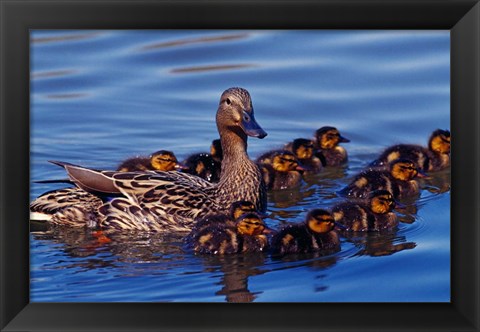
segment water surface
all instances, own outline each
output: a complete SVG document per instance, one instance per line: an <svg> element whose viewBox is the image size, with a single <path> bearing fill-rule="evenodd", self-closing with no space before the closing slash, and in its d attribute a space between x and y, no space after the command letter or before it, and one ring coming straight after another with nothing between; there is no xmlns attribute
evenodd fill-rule
<svg viewBox="0 0 480 332"><path fill-rule="evenodd" d="M299 189L269 193L267 225L276 228L287 222L301 222L309 209L329 207L342 200L335 194L385 147L399 142L425 144L433 129L450 127L450 39L448 31L210 31L206 30L62 31L33 31L31 40L31 181L65 178L65 172L47 160L61 160L94 168L114 169L122 159L137 155L146 155L161 149L173 150L180 160L195 152L208 151L211 140L218 137L214 120L219 97L226 88L240 86L250 90L258 122L269 134L264 140L250 139L248 151L252 158L298 137L311 137L315 129L327 125L336 127L352 142L345 145L351 159L346 167L328 169L319 175L307 178ZM36 224L31 227L31 302L134 301L167 301L248 302L252 301L341 302L355 301L434 302L450 300L450 173L448 169L434 175L425 186L418 201L410 202L409 210L400 216L402 221L397 231L342 240L342 252L325 257L314 254L273 258L267 254L213 257L194 254L182 245L181 238L136 234L118 235L105 244L90 232L52 229ZM31 199L46 191L63 187L57 184L31 183Z"/></svg>

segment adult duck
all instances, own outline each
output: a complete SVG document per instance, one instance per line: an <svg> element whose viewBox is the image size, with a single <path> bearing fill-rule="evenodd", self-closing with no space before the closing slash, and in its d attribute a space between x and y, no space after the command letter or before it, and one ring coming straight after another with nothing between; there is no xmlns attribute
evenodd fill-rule
<svg viewBox="0 0 480 332"><path fill-rule="evenodd" d="M267 134L255 120L250 94L244 88L230 88L222 93L216 116L216 122L221 141L223 156L220 181L214 184L193 175L179 172L123 172L94 170L67 163L53 162L65 168L71 180L79 188L70 188L76 196L87 196L83 199L88 202L87 220L91 226L92 214L96 217L96 226L114 230L139 230L163 232L180 231L190 231L195 219L211 213L226 213L233 202L247 200L253 203L258 211L264 212L266 208L266 189L259 169L249 158L247 152L247 136L264 138ZM54 191L39 197L31 205L31 212L61 214L62 210L55 207L61 203ZM82 200L63 207L83 210ZM92 207L92 202L99 202L92 197L98 197L103 203ZM64 219L53 216L52 220L60 224ZM81 219L82 211L77 214L77 220ZM78 195L78 191L88 192L83 195Z"/></svg>

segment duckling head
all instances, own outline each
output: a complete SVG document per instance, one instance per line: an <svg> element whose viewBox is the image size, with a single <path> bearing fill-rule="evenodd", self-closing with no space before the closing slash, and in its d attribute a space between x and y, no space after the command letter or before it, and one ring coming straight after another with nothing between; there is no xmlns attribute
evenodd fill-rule
<svg viewBox="0 0 480 332"><path fill-rule="evenodd" d="M293 153L287 151L283 151L278 153L273 157L272 164L272 166L275 171L282 172L299 171L303 171L304 169L303 167L299 165L297 158L293 155Z"/></svg>
<svg viewBox="0 0 480 332"><path fill-rule="evenodd" d="M376 190L371 193L369 197L370 199L370 207L373 212L379 214L384 214L390 212L395 208L396 204L393 195L389 191L385 190Z"/></svg>
<svg viewBox="0 0 480 332"><path fill-rule="evenodd" d="M429 140L429 148L433 151L442 154L449 154L450 152L450 131L446 130L436 129L432 134Z"/></svg>
<svg viewBox="0 0 480 332"><path fill-rule="evenodd" d="M331 213L325 210L321 209L314 209L307 214L305 222L309 230L315 233L328 233L333 229L335 225L334 218Z"/></svg>
<svg viewBox="0 0 480 332"><path fill-rule="evenodd" d="M177 169L175 168L180 168L180 166L176 157L173 153L174 152L163 150L158 151L153 153L149 156L151 165L155 170L164 171L171 171Z"/></svg>
<svg viewBox="0 0 480 332"><path fill-rule="evenodd" d="M214 141L213 139L210 149L210 153L213 158L217 160L222 160L223 158L223 153L220 139L215 139Z"/></svg>
<svg viewBox="0 0 480 332"><path fill-rule="evenodd" d="M253 107L249 92L242 88L235 87L225 90L221 96L218 110L216 116L217 127L219 132L222 133L226 130L235 132L235 133L246 141L246 135L263 139L267 134L255 120Z"/></svg>
<svg viewBox="0 0 480 332"><path fill-rule="evenodd" d="M294 140L292 144L292 148L293 152L298 159L308 159L312 158L313 154L313 143L310 139L299 138Z"/></svg>
<svg viewBox="0 0 480 332"><path fill-rule="evenodd" d="M266 229L267 229L261 217L256 213L248 213L243 215L237 219L237 232L242 235L254 236L263 234Z"/></svg>
<svg viewBox="0 0 480 332"><path fill-rule="evenodd" d="M346 143L351 141L341 135L338 130L334 127L325 126L321 128L316 131L315 136L319 148L324 149L332 149L340 143Z"/></svg>
<svg viewBox="0 0 480 332"><path fill-rule="evenodd" d="M246 201L239 201L232 203L232 204L230 208L230 214L233 219L237 220L237 219L244 214L257 211L255 206L252 202Z"/></svg>
<svg viewBox="0 0 480 332"><path fill-rule="evenodd" d="M390 172L393 177L398 180L405 181L409 181L413 179L418 176L420 177L424 177L423 173L420 173L414 163L410 160L401 158L396 160L391 163L390 168Z"/></svg>

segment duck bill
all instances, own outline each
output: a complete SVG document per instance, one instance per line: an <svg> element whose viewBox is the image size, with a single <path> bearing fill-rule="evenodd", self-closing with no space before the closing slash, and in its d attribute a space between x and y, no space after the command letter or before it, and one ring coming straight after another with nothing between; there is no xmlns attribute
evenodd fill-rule
<svg viewBox="0 0 480 332"><path fill-rule="evenodd" d="M260 126L256 121L252 112L248 121L242 120L242 126L245 133L249 136L258 138L262 139L267 136L267 134Z"/></svg>
<svg viewBox="0 0 480 332"><path fill-rule="evenodd" d="M342 143L347 143L351 141L349 139L342 136L339 137L339 142Z"/></svg>

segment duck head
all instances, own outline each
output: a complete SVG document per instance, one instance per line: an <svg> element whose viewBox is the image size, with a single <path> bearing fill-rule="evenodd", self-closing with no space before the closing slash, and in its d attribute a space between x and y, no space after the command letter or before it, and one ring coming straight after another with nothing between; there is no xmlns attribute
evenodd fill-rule
<svg viewBox="0 0 480 332"><path fill-rule="evenodd" d="M416 177L426 177L424 173L419 171L413 162L407 159L397 159L391 163L390 168L390 172L393 177L398 180L403 181L408 181L412 180Z"/></svg>
<svg viewBox="0 0 480 332"><path fill-rule="evenodd" d="M432 134L429 140L429 149L432 151L442 154L449 154L450 152L450 131L446 130L436 129Z"/></svg>
<svg viewBox="0 0 480 332"><path fill-rule="evenodd" d="M335 223L334 218L331 213L325 210L321 209L314 209L307 214L305 222L308 228L311 232L320 234L323 233L327 233L334 229Z"/></svg>
<svg viewBox="0 0 480 332"><path fill-rule="evenodd" d="M261 139L267 136L267 134L255 120L253 107L249 92L242 88L235 87L225 90L221 96L218 110L216 116L217 127L220 133L224 132L227 129L236 133L242 138L246 139L246 136L256 137Z"/></svg>
<svg viewBox="0 0 480 332"><path fill-rule="evenodd" d="M237 219L237 231L239 234L251 236L262 235L260 234L268 233L271 229L267 228L259 214L255 213L248 213L243 215Z"/></svg>
<svg viewBox="0 0 480 332"><path fill-rule="evenodd" d="M396 204L393 195L389 191L385 190L376 190L371 193L369 197L370 201L370 207L373 212L379 214L383 214L391 212L395 208Z"/></svg>
<svg viewBox="0 0 480 332"><path fill-rule="evenodd" d="M341 135L338 130L334 127L325 126L319 129L315 133L315 137L317 141L318 147L322 149L332 149L340 143L346 143L351 141Z"/></svg>
<svg viewBox="0 0 480 332"><path fill-rule="evenodd" d="M272 166L275 171L280 172L300 171L301 172L305 170L299 163L297 159L293 153L287 151L283 151L274 155L272 162Z"/></svg>
<svg viewBox="0 0 480 332"><path fill-rule="evenodd" d="M149 156L151 165L155 170L162 171L172 171L176 169L183 168L183 166L179 164L177 159L173 152L164 150L161 150L153 153Z"/></svg>
<svg viewBox="0 0 480 332"><path fill-rule="evenodd" d="M292 148L293 152L298 159L308 159L312 158L313 154L313 150L314 146L312 141L308 139L300 138L296 139L292 142Z"/></svg>

